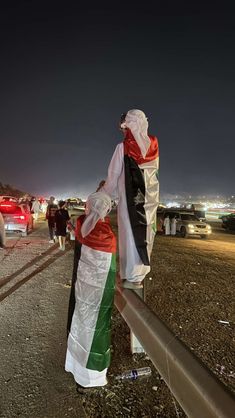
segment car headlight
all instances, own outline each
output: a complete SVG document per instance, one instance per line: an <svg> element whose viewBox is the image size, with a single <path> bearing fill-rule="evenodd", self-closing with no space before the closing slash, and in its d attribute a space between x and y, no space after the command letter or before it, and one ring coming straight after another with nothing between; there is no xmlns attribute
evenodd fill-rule
<svg viewBox="0 0 235 418"><path fill-rule="evenodd" d="M211 230L211 226L209 225L207 225L207 227L210 231Z"/></svg>
<svg viewBox="0 0 235 418"><path fill-rule="evenodd" d="M188 226L190 229L194 229L194 225L192 224L188 224Z"/></svg>

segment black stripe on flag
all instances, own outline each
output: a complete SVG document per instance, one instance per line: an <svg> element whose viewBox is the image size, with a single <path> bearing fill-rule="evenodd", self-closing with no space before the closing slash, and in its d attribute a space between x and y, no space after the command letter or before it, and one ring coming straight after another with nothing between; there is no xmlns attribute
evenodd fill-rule
<svg viewBox="0 0 235 418"><path fill-rule="evenodd" d="M147 223L145 210L144 206L145 202L145 184L143 172L139 167L132 157L126 155L124 156L125 176L125 181L126 197L129 216L131 226L132 230L137 251L144 265L150 265L147 249L146 235L147 231Z"/></svg>

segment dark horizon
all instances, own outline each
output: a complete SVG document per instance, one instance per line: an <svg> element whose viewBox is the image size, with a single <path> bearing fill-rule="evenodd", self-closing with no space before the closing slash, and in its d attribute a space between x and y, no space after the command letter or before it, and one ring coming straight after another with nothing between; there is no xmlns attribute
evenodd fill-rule
<svg viewBox="0 0 235 418"><path fill-rule="evenodd" d="M235 152L234 88L235 59L234 55L235 33L233 4L229 1L223 3L215 1L212 6L199 1L195 5L184 1L175 2L170 0L165 2L149 2L138 7L133 3L114 5L102 3L91 6L48 2L32 3L26 1L16 4L1 6L1 50L2 54L0 107L2 118L0 126L1 154L0 181L35 195L70 195L87 196L106 175L109 162L116 146L123 138L118 126L120 115L129 109L138 108L145 112L149 120L149 133L158 136L160 149L160 193L174 193L234 195L233 156Z"/></svg>

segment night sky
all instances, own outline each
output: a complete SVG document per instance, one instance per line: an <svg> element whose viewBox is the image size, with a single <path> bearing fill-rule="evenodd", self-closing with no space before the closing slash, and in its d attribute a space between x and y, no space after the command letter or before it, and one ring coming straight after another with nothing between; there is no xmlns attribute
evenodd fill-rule
<svg viewBox="0 0 235 418"><path fill-rule="evenodd" d="M234 178L235 132L235 22L232 1L146 1L138 7L136 2L76 2L24 1L15 2L10 1L1 6L0 15L1 72L0 83L0 181L34 194L63 197L77 196L86 197L106 175L109 162L117 143L124 139L118 128L119 116L128 109L138 108L145 112L149 120L149 133L158 136L160 149L160 193L235 194Z"/></svg>

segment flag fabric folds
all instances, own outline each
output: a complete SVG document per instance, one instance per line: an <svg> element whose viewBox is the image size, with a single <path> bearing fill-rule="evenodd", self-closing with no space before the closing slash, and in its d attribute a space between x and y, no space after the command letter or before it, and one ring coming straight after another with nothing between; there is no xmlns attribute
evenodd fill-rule
<svg viewBox="0 0 235 418"><path fill-rule="evenodd" d="M107 217L103 221L99 220L92 231L84 238L81 233L81 227L86 217L84 215L78 218L76 235L81 244L81 251L79 255L77 274L77 280L75 286L75 292L76 302L69 334L68 339L66 359L65 367L66 371L73 373L75 381L84 387L101 386L107 384L107 369L110 363L110 346L111 316L113 305L116 270L116 240Z"/></svg>

